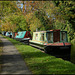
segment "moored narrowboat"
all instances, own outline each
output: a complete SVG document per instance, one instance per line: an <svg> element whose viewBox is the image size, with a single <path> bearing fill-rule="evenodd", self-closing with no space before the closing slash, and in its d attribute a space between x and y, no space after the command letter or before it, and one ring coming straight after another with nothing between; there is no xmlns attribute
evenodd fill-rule
<svg viewBox="0 0 75 75"><path fill-rule="evenodd" d="M12 37L14 40L15 36L16 38L17 32L12 32Z"/></svg>
<svg viewBox="0 0 75 75"><path fill-rule="evenodd" d="M53 30L49 30L47 31L43 31L33 32L33 36L32 40L28 41L30 42L30 45L37 47L44 50L47 54L48 53L55 54L53 53L57 54L61 53L62 54L70 54L71 50L71 43L68 42L67 31Z"/></svg>
<svg viewBox="0 0 75 75"><path fill-rule="evenodd" d="M28 31L20 31L20 33L19 31L15 37L15 39L19 41L24 42L26 41L27 42L32 38L30 32Z"/></svg>
<svg viewBox="0 0 75 75"><path fill-rule="evenodd" d="M6 35L6 31L2 31L2 35L6 36L4 35Z"/></svg>
<svg viewBox="0 0 75 75"><path fill-rule="evenodd" d="M12 32L8 31L9 32L6 32L5 36L12 38Z"/></svg>

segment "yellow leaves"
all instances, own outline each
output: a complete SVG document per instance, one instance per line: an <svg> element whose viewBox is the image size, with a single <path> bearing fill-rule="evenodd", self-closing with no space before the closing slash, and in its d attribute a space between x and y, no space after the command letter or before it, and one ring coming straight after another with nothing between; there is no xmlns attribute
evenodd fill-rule
<svg viewBox="0 0 75 75"><path fill-rule="evenodd" d="M0 22L1 24L1 19Z"/></svg>
<svg viewBox="0 0 75 75"><path fill-rule="evenodd" d="M33 13L29 13L31 14L26 15L26 18L25 16L27 23L28 21L30 29L32 32L36 30L36 28L38 28L42 27L42 25L39 19L37 18L36 17Z"/></svg>
<svg viewBox="0 0 75 75"><path fill-rule="evenodd" d="M30 18L31 19L33 15L33 13L30 13L25 16L27 22L29 22Z"/></svg>
<svg viewBox="0 0 75 75"><path fill-rule="evenodd" d="M13 24L13 26L10 22L6 21L8 22L2 24L1 29L3 31L13 31L14 32L16 27L17 26Z"/></svg>
<svg viewBox="0 0 75 75"><path fill-rule="evenodd" d="M54 5L52 1L50 4L50 8L51 6L53 9Z"/></svg>
<svg viewBox="0 0 75 75"><path fill-rule="evenodd" d="M72 1L68 1L68 4L72 4Z"/></svg>
<svg viewBox="0 0 75 75"><path fill-rule="evenodd" d="M7 31L7 25L2 25L1 30L3 31Z"/></svg>
<svg viewBox="0 0 75 75"><path fill-rule="evenodd" d="M62 2L60 2L59 5L60 7L62 4Z"/></svg>
<svg viewBox="0 0 75 75"><path fill-rule="evenodd" d="M66 7L64 11L69 11L71 8Z"/></svg>
<svg viewBox="0 0 75 75"><path fill-rule="evenodd" d="M25 10L25 5L23 5L23 13Z"/></svg>
<svg viewBox="0 0 75 75"><path fill-rule="evenodd" d="M71 18L75 18L75 14L70 15L73 17Z"/></svg>

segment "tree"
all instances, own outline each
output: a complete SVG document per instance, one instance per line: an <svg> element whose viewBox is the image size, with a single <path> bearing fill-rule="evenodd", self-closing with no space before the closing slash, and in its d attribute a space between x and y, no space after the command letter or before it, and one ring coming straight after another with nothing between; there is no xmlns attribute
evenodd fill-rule
<svg viewBox="0 0 75 75"><path fill-rule="evenodd" d="M6 2L5 1L0 2L2 3L2 6L3 7L1 12L2 12L2 19L1 20L2 20L2 22L1 25L3 25L3 26L1 26L2 27L2 30L5 30L5 31L13 31L14 32L19 30L28 30L26 23L25 18L23 17L23 15L20 9L17 7L16 2L12 1L10 2L10 1L6 1ZM5 29L4 27L6 27ZM4 28L4 29L3 29ZM25 29L24 29L25 28Z"/></svg>
<svg viewBox="0 0 75 75"><path fill-rule="evenodd" d="M75 37L75 24L74 26L75 22L75 1L55 1L55 3L58 9L58 11L62 17L63 21L63 23L61 27L59 26L62 30L67 30L69 35L70 40L74 39ZM60 19L60 16L57 17ZM59 22L60 22L60 21L59 20ZM58 25L59 25L59 24L58 23Z"/></svg>

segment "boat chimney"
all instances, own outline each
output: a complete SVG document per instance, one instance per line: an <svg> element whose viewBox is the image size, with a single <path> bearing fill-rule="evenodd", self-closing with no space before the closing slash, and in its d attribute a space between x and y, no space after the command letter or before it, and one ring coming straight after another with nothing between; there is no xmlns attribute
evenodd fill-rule
<svg viewBox="0 0 75 75"><path fill-rule="evenodd" d="M38 30L38 28L36 28L36 33Z"/></svg>

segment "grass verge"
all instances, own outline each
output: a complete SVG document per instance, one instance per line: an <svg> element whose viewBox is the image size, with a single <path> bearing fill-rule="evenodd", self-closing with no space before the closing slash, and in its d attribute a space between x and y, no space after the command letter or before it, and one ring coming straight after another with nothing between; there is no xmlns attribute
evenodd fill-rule
<svg viewBox="0 0 75 75"><path fill-rule="evenodd" d="M14 44L21 54L26 63L28 67L32 72L34 74L75 74L75 64L72 63L68 61L64 60L60 58L56 58L55 56L51 56L47 54L43 53L39 50L28 45L25 45L21 43L20 42L10 38L6 37L4 38L6 38L12 42Z"/></svg>
<svg viewBox="0 0 75 75"><path fill-rule="evenodd" d="M74 64L75 62L75 39L71 41L71 45L72 43L71 48L71 60Z"/></svg>
<svg viewBox="0 0 75 75"><path fill-rule="evenodd" d="M3 44L1 40L0 41L0 72L1 72L2 60L2 52Z"/></svg>

